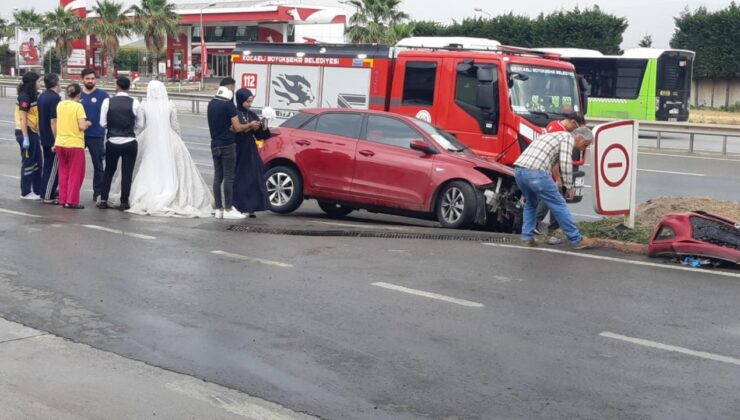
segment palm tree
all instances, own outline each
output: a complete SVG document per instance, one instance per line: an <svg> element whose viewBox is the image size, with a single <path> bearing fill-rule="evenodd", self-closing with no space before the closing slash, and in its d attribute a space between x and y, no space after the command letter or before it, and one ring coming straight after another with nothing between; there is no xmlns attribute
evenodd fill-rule
<svg viewBox="0 0 740 420"><path fill-rule="evenodd" d="M45 17L45 22L41 32L43 39L55 42L55 54L60 58L62 71L64 72L67 62L73 51L73 41L82 38L85 34L82 28L82 22L81 18L71 11L66 10L62 7L59 7L53 11L47 13Z"/></svg>
<svg viewBox="0 0 740 420"><path fill-rule="evenodd" d="M108 78L112 78L113 70L113 60L119 50L120 46L119 39L131 36L132 30L132 25L130 20L126 15L129 9L124 9L123 3L118 2L111 0L97 0L95 6L91 9L96 16L87 22L87 33L92 34L102 43L102 53L105 58Z"/></svg>
<svg viewBox="0 0 740 420"><path fill-rule="evenodd" d="M401 23L409 18L408 14L398 10L401 0L346 0L341 3L353 6L356 10L355 14L350 18L350 25L348 29L348 34L352 42L359 43L377 43L384 42L388 40L390 28L395 24Z"/></svg>
<svg viewBox="0 0 740 420"><path fill-rule="evenodd" d="M416 26L412 23L394 23L387 28L386 33L386 37L385 42L391 45L398 43L401 40L413 36L413 34Z"/></svg>
<svg viewBox="0 0 740 420"><path fill-rule="evenodd" d="M5 42L9 38L13 37L13 29L12 24L7 21L7 20L0 17L0 42Z"/></svg>
<svg viewBox="0 0 740 420"><path fill-rule="evenodd" d="M159 58L162 51L166 48L167 37L178 36L180 32L178 25L180 21L179 16L174 10L174 4L168 2L168 0L141 0L141 6L135 5L130 9L135 13L134 26L134 31L144 37L145 42L150 58L149 62L155 62L155 69L158 69Z"/></svg>
<svg viewBox="0 0 740 420"><path fill-rule="evenodd" d="M39 28L43 27L44 21L44 17L40 14L35 11L35 8L28 9L22 9L13 11L14 23L14 27L29 28Z"/></svg>

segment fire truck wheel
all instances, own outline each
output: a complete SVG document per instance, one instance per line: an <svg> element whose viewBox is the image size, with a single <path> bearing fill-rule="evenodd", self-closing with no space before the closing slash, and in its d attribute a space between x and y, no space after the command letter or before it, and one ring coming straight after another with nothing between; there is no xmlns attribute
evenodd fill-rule
<svg viewBox="0 0 740 420"><path fill-rule="evenodd" d="M270 206L270 210L276 213L285 214L295 211L303 203L303 190L302 179L297 170L289 166L276 166L267 170L266 177L266 184L269 202Z"/></svg>
<svg viewBox="0 0 740 420"><path fill-rule="evenodd" d="M453 181L443 187L438 197L436 213L438 220L443 228L464 229L472 225L475 217L476 207L476 198L474 189L469 183L462 181Z"/></svg>
<svg viewBox="0 0 740 420"><path fill-rule="evenodd" d="M329 216L335 218L341 218L348 215L350 213L355 210L354 208L345 206L340 204L331 202L323 201L318 201L318 204L322 211L323 211Z"/></svg>

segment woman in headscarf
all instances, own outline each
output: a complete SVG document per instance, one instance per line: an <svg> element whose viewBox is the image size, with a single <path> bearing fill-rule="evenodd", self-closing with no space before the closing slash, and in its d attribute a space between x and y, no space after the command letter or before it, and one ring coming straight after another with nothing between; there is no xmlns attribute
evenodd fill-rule
<svg viewBox="0 0 740 420"><path fill-rule="evenodd" d="M248 213L250 218L256 217L255 212L264 211L269 208L265 181L264 177L265 171L265 166L259 154L256 141L267 139L270 135L269 130L256 113L250 109L255 95L248 89L241 89L236 92L236 103L240 123L248 125L246 129L236 134L236 145L237 153L235 175L233 190L233 206L242 213Z"/></svg>

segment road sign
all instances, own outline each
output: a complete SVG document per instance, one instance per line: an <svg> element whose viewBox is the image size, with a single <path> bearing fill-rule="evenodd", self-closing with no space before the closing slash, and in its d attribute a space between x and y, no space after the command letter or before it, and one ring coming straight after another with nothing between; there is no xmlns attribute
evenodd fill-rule
<svg viewBox="0 0 740 420"><path fill-rule="evenodd" d="M625 225L634 228L637 156L638 136L638 125L634 120L605 123L594 128L594 186L595 196L594 205L595 211L599 214L612 216L617 215L625 215Z"/></svg>

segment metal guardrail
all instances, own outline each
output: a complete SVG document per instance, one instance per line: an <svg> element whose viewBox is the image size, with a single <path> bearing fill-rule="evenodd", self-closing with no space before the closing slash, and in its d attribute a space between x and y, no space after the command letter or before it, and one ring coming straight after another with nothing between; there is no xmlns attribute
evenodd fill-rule
<svg viewBox="0 0 740 420"><path fill-rule="evenodd" d="M656 141L657 149L661 149L661 145L663 134L681 134L689 136L689 144L688 149L689 153L695 153L695 136L700 135L714 136L722 138L722 154L727 155L728 138L733 137L740 138L740 126L736 125L702 124L698 123L678 122L650 121L639 121L639 130L643 132L652 132L656 133ZM591 124L598 124L606 122L615 121L614 119L590 118L587 120Z"/></svg>
<svg viewBox="0 0 740 420"><path fill-rule="evenodd" d="M661 149L664 134L681 134L689 136L688 153L695 153L695 135L705 135L723 138L721 150L723 155L727 155L728 138L740 138L740 126L736 125L701 124L696 123L680 122L639 121L639 131L656 133L657 139L657 148ZM210 101L213 96L208 94L202 94L173 92L168 94L171 100L191 102L191 111L195 114L200 114L200 103ZM15 95L17 80L0 80L0 96ZM130 95L140 99L146 96L146 92L138 89L130 91ZM616 120L599 118L588 118L589 123L597 124Z"/></svg>

